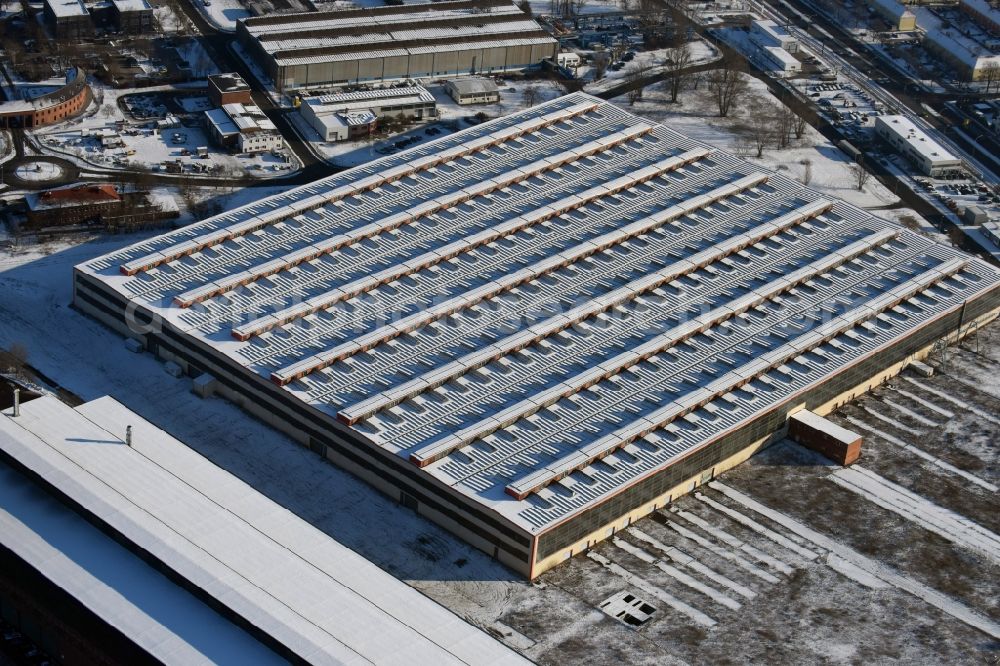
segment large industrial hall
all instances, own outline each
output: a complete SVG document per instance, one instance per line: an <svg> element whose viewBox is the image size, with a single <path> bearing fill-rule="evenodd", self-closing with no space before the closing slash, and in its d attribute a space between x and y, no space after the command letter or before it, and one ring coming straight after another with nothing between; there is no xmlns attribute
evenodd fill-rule
<svg viewBox="0 0 1000 666"><path fill-rule="evenodd" d="M194 376L195 391L223 396L531 579L737 464L784 433L789 415L805 408L823 415L922 357L942 337L968 333L1000 310L1000 273L997 268L588 95L577 92L231 211L75 267L74 305Z"/></svg>
<svg viewBox="0 0 1000 666"><path fill-rule="evenodd" d="M237 24L237 34L240 44L259 61L279 90L405 80L430 77L517 72L556 56L558 43L533 20L508 0L458 0L431 3L250 18Z"/></svg>

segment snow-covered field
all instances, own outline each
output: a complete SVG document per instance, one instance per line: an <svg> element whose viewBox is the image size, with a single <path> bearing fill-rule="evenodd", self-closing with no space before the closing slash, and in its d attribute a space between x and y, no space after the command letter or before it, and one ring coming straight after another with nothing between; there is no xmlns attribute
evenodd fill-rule
<svg viewBox="0 0 1000 666"><path fill-rule="evenodd" d="M619 70L607 69L602 79L595 81L593 67L588 65L581 66L576 73L578 78L587 82L585 86L586 92L596 94L624 83L631 69L640 67L647 71L643 75L648 76L654 75L662 71L665 61L667 48L647 51L638 51L634 59ZM717 60L721 57L720 51L703 39L697 39L689 43L691 58L690 66L694 66Z"/></svg>
<svg viewBox="0 0 1000 666"><path fill-rule="evenodd" d="M844 199L861 207L877 208L895 204L899 199L872 177L859 192L853 180L849 158L810 125L800 140L794 141L792 146L781 150L769 145L761 159L750 157L751 161L800 181L809 180L809 185L821 192ZM747 115L750 111L745 103L737 107L737 114L724 118L719 118L706 84L700 84L698 90L687 90L681 93L678 104L669 103L669 97L661 85L647 88L641 100L630 108L625 96L612 100L639 115L661 123L693 138L730 152L735 151L741 139L736 127L747 122ZM777 100L768 92L764 83L754 78L749 78L750 91L778 105Z"/></svg>

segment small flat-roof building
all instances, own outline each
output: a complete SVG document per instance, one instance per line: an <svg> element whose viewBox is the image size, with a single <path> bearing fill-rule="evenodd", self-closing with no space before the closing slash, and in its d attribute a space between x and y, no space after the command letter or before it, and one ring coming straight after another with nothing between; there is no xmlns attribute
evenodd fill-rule
<svg viewBox="0 0 1000 666"><path fill-rule="evenodd" d="M762 64L770 70L779 74L783 77L789 77L797 75L801 72L801 62L790 53L782 48L774 46L767 46L758 51L759 58Z"/></svg>
<svg viewBox="0 0 1000 666"><path fill-rule="evenodd" d="M521 71L554 57L558 49L558 43L534 21L508 0L453 0L440 2L251 18L237 23L237 36L241 44L261 65L280 91L351 84Z"/></svg>
<svg viewBox="0 0 1000 666"><path fill-rule="evenodd" d="M358 139L373 134L378 126L378 117L370 111L340 111L328 113L304 115L323 140L329 142L334 142Z"/></svg>
<svg viewBox="0 0 1000 666"><path fill-rule="evenodd" d="M206 125L212 137L222 146L234 152L250 154L280 150L284 145L282 136L274 124L259 107L253 104L227 103L219 109L213 109L205 112Z"/></svg>
<svg viewBox="0 0 1000 666"><path fill-rule="evenodd" d="M1000 269L830 197L586 94L575 93L461 131L88 261L74 269L74 306L132 338L318 453L530 578L545 571L737 464L785 434L788 416L804 407L822 416L930 353L938 339L971 331L1000 312Z"/></svg>
<svg viewBox="0 0 1000 666"><path fill-rule="evenodd" d="M582 63L582 59L577 53L569 51L565 51L557 54L557 64L561 67L572 69L579 67Z"/></svg>
<svg viewBox="0 0 1000 666"><path fill-rule="evenodd" d="M338 141L369 134L375 129L379 118L394 117L417 119L433 118L437 116L436 101L432 94L421 85L414 85L339 93L303 98L299 106L299 110L306 122L322 136L324 141Z"/></svg>
<svg viewBox="0 0 1000 666"><path fill-rule="evenodd" d="M779 25L773 20L755 20L751 22L750 39L761 48L776 47L791 53L798 52L798 42L784 27Z"/></svg>
<svg viewBox="0 0 1000 666"><path fill-rule="evenodd" d="M6 409L0 418L0 554L32 574L32 600L34 612L72 627L86 638L92 655L69 655L66 663L267 664L277 663L410 665L419 664L513 666L528 663L519 655L250 487L113 399L105 396L73 409L51 396L22 403L19 417ZM1 568L0 586L20 584ZM40 588L66 603L45 603Z"/></svg>
<svg viewBox="0 0 1000 666"><path fill-rule="evenodd" d="M493 80L480 77L468 77L459 79L452 79L445 82L445 90L454 101L460 105L485 104L494 104L500 101L500 91Z"/></svg>
<svg viewBox="0 0 1000 666"><path fill-rule="evenodd" d="M917 166L924 175L935 177L942 177L961 173L963 168L961 159L951 153L914 124L908 117L896 115L876 116L875 127L876 135L886 141L897 151Z"/></svg>
<svg viewBox="0 0 1000 666"><path fill-rule="evenodd" d="M222 74L207 76L208 84L208 96L210 103L218 107L231 103L253 104L252 92L250 87L238 73L226 73Z"/></svg>
<svg viewBox="0 0 1000 666"><path fill-rule="evenodd" d="M129 34L144 34L152 31L154 23L153 9L147 0L111 0L115 24L120 31Z"/></svg>

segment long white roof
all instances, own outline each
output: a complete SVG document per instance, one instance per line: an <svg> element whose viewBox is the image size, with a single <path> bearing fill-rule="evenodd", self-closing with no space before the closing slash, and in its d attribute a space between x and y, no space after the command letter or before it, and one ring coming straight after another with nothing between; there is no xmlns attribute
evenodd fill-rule
<svg viewBox="0 0 1000 666"><path fill-rule="evenodd" d="M408 8L388 7L338 12L309 13L247 19L242 28L281 65L294 65L320 62L406 55L410 48L419 49L421 44L434 50L445 50L556 43L534 20L524 15L513 3L502 0L460 1L454 2L438 2L412 6Z"/></svg>
<svg viewBox="0 0 1000 666"><path fill-rule="evenodd" d="M284 659L188 592L171 582L158 571L101 531L26 477L5 464L0 462L0 543L111 626L123 633L155 659L166 664L222 664L243 665L288 664ZM33 439L25 435L28 447L34 445ZM0 432L0 441L11 434Z"/></svg>
<svg viewBox="0 0 1000 666"><path fill-rule="evenodd" d="M950 162L959 163L961 160L942 146L909 118L902 115L883 115L876 118L877 125L883 126L909 145L918 153L931 163Z"/></svg>
<svg viewBox="0 0 1000 666"><path fill-rule="evenodd" d="M235 365L270 379L315 410L349 424L357 437L413 463L431 478L537 534L706 445L1000 282L997 269L773 173L696 142L602 100L578 93L440 139L88 262L79 269Z"/></svg>
<svg viewBox="0 0 1000 666"><path fill-rule="evenodd" d="M0 448L97 519L310 664L524 664L524 660L492 638L319 531L107 396L73 409L48 396L23 404L21 417L0 416ZM129 448L123 441L126 426L133 426L133 444Z"/></svg>

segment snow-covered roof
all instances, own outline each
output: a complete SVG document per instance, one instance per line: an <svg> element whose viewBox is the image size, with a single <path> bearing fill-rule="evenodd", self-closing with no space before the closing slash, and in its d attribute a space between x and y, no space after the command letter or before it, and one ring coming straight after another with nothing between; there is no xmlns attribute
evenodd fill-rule
<svg viewBox="0 0 1000 666"><path fill-rule="evenodd" d="M969 10L991 21L996 24L1000 24L1000 6L997 6L995 2L990 2L990 0L959 0L959 5L964 9Z"/></svg>
<svg viewBox="0 0 1000 666"><path fill-rule="evenodd" d="M208 82L223 92L230 92L247 91L251 88L238 73L224 73L208 76Z"/></svg>
<svg viewBox="0 0 1000 666"><path fill-rule="evenodd" d="M277 132L275 125L260 108L253 104L233 103L226 103L219 109L212 109L205 112L206 116L210 122L223 137L240 133L267 132Z"/></svg>
<svg viewBox="0 0 1000 666"><path fill-rule="evenodd" d="M772 46L763 47L764 49L772 60L777 64L781 64L786 69L789 65L793 68L800 67L801 63L796 58L783 48Z"/></svg>
<svg viewBox="0 0 1000 666"><path fill-rule="evenodd" d="M271 380L322 417L349 425L356 439L416 464L422 474L537 535L705 446L1000 282L997 269L758 166L749 164L591 96L575 93L341 173L89 262L77 268L167 324L178 335L237 367Z"/></svg>
<svg viewBox="0 0 1000 666"><path fill-rule="evenodd" d="M963 64L971 68L981 68L990 63L1000 64L1000 54L993 49L990 43L980 40L974 39L971 35L965 34L949 22L944 21L929 7L914 7L913 11L916 16L918 27L925 31L925 39L929 41L939 49L946 52Z"/></svg>
<svg viewBox="0 0 1000 666"><path fill-rule="evenodd" d="M361 101L370 102L390 100L401 97L419 96L422 101L434 101L434 96L421 85L408 85L404 86L397 86L367 90L361 90L328 94L310 98L310 102L316 101L325 105L336 105L341 103Z"/></svg>
<svg viewBox="0 0 1000 666"><path fill-rule="evenodd" d="M433 95L422 86L416 85L330 94L306 98L304 102L309 105L316 116L344 113L364 112L371 108L379 108L385 106L408 106L435 103Z"/></svg>
<svg viewBox="0 0 1000 666"><path fill-rule="evenodd" d="M108 396L73 408L47 396L23 404L21 417L0 416L0 449L120 538L121 542L155 559L215 601L223 612L243 619L309 664L521 664L524 660L492 638L319 531ZM165 655L192 655L194 648L183 645L183 636L128 609L126 600L111 600L112 610L148 625L155 633L134 638L149 643L162 638ZM206 648L218 651L234 632L222 631L201 636ZM132 446L124 444L126 426L133 427ZM48 552L43 543L30 557Z"/></svg>
<svg viewBox="0 0 1000 666"><path fill-rule="evenodd" d="M218 134L223 137L235 135L239 133L239 129L227 113L222 108L216 108L205 111L205 116Z"/></svg>
<svg viewBox="0 0 1000 666"><path fill-rule="evenodd" d="M45 0L46 4L57 18L66 18L76 16L84 16L89 17L89 13L82 0Z"/></svg>
<svg viewBox="0 0 1000 666"><path fill-rule="evenodd" d="M455 50L456 46L463 48L503 45L513 39L531 39L540 43L555 44L555 40L541 29L535 21L527 17L512 3L506 0L460 0L397 7L393 6L332 12L318 12L247 19L242 25L247 34L257 41L263 51L271 55L279 65L293 65L320 62L406 55L409 48L422 46L437 50L436 46L449 47L443 50Z"/></svg>
<svg viewBox="0 0 1000 666"><path fill-rule="evenodd" d="M164 664L288 664L285 660L185 590L171 582L158 571L54 498L51 494L5 464L0 462L0 544L83 605L107 624L117 629L153 658ZM25 437L30 447L34 439L27 434L14 433ZM0 440L10 434L0 432Z"/></svg>
<svg viewBox="0 0 1000 666"><path fill-rule="evenodd" d="M498 89L494 81L481 77L465 77L447 81L446 85L457 92L460 95L480 95L498 93Z"/></svg>
<svg viewBox="0 0 1000 666"><path fill-rule="evenodd" d="M152 11L151 5L145 0L111 0L117 10L123 13L127 12L148 11Z"/></svg>
<svg viewBox="0 0 1000 666"><path fill-rule="evenodd" d="M903 4L897 0L872 0L876 7L882 10L887 16L891 16L897 20L910 10Z"/></svg>
<svg viewBox="0 0 1000 666"><path fill-rule="evenodd" d="M959 163L961 160L937 142L905 115L883 115L876 117L876 127L883 127L904 141L926 160L932 163Z"/></svg>
<svg viewBox="0 0 1000 666"><path fill-rule="evenodd" d="M756 19L752 21L752 27L758 31L767 34L780 41L783 40L791 39L791 35L784 27L769 19Z"/></svg>

